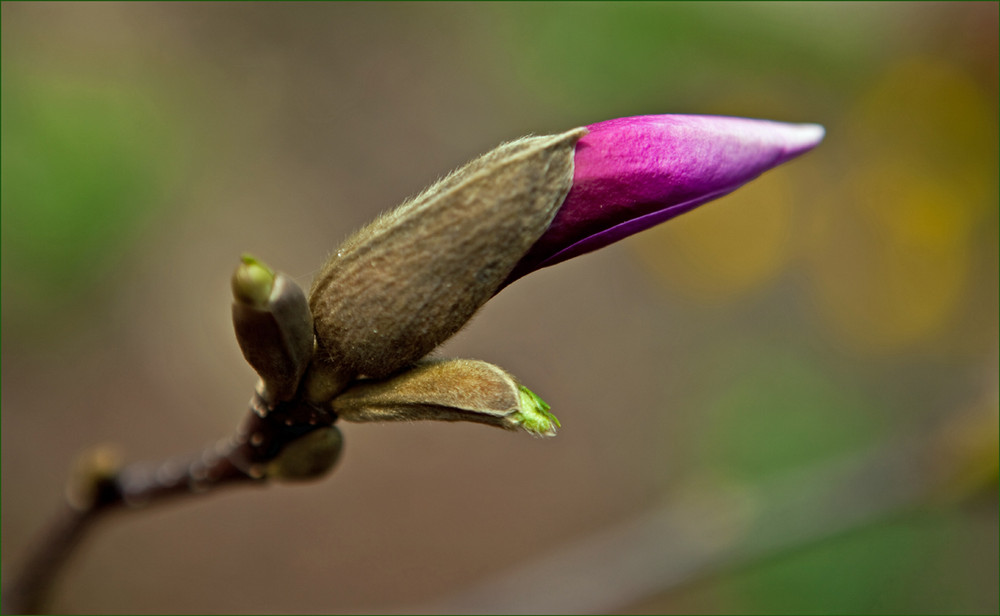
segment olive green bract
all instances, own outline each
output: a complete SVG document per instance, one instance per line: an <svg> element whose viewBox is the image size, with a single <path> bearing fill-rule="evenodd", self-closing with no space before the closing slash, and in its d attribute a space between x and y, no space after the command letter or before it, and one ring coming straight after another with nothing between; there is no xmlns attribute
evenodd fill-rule
<svg viewBox="0 0 1000 616"><path fill-rule="evenodd" d="M495 365L479 360L452 359L448 360L423 360L387 379L360 379L332 400L331 408L342 420L353 422L412 421L416 420L467 421L491 425L510 430L523 430L537 436L554 436L559 422L549 411L549 405L521 384L509 373Z"/></svg>

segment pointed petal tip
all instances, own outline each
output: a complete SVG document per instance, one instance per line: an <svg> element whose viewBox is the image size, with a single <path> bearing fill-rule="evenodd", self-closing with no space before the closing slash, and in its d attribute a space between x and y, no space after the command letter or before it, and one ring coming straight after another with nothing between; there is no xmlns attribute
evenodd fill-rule
<svg viewBox="0 0 1000 616"><path fill-rule="evenodd" d="M788 150L795 155L801 154L815 147L825 139L825 130L824 126L817 124L809 123L807 124L801 124L787 125L792 129L790 134Z"/></svg>
<svg viewBox="0 0 1000 616"><path fill-rule="evenodd" d="M767 122L774 127L774 137L780 142L774 144L781 149L781 154L772 162L771 166L776 167L810 151L821 143L825 136L825 129L822 125L810 123L795 124L778 122Z"/></svg>
<svg viewBox="0 0 1000 616"><path fill-rule="evenodd" d="M623 117L588 125L588 133L577 142L573 186L549 228L517 266L504 285L527 273L597 249L674 217L731 192L765 172L805 153L817 146L825 138L825 127L812 123L794 123L727 116L666 114Z"/></svg>
<svg viewBox="0 0 1000 616"><path fill-rule="evenodd" d="M822 141L825 135L825 128L821 125L813 123L795 123L721 115L704 115L663 114L625 117L599 122L585 127L590 131L596 133L619 133L630 128L639 127L659 127L659 130L675 130L677 135L684 135L684 129L692 130L705 135L743 135L747 137L769 135L773 138L786 140L788 147L801 152L814 147ZM641 132L658 129L640 128Z"/></svg>
<svg viewBox="0 0 1000 616"><path fill-rule="evenodd" d="M803 132L807 132L811 137L814 143L817 144L823 140L825 136L825 128L823 125L812 123L807 123L798 125Z"/></svg>

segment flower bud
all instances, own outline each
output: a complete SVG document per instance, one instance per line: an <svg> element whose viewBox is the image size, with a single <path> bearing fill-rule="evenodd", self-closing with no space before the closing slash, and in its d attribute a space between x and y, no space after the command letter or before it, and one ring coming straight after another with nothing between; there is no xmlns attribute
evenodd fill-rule
<svg viewBox="0 0 1000 616"><path fill-rule="evenodd" d="M576 143L573 185L550 226L513 270L505 285L531 272L595 250L656 225L729 193L768 170L808 151L820 143L825 133L823 127L813 124L791 124L761 120L714 116L654 115L615 119L586 126L588 133Z"/></svg>
<svg viewBox="0 0 1000 616"><path fill-rule="evenodd" d="M263 389L261 395L271 405L292 398L312 356L314 341L311 315L304 292L296 283L283 274L273 272L265 265L245 254L232 279L234 298L232 314L237 339L245 358L261 378Z"/></svg>
<svg viewBox="0 0 1000 616"><path fill-rule="evenodd" d="M330 259L316 279L310 297L319 351L327 356L329 364L361 375L382 378L421 358L460 329L484 302L488 301L521 258L547 228L572 184L574 147L587 130L577 129L559 135L525 138L504 145L461 168L349 238Z"/></svg>
<svg viewBox="0 0 1000 616"><path fill-rule="evenodd" d="M535 394L517 382L513 376L495 365L476 360L455 359L422 361L410 369L384 380L359 380L331 402L332 410L343 420L355 422L428 420L477 422L510 430L522 429L535 435L553 436L560 422L549 411L550 407Z"/></svg>
<svg viewBox="0 0 1000 616"><path fill-rule="evenodd" d="M280 452L266 467L266 477L287 481L296 481L318 479L331 470L339 459L343 443L342 434L336 426L329 426L316 429L285 445Z"/></svg>

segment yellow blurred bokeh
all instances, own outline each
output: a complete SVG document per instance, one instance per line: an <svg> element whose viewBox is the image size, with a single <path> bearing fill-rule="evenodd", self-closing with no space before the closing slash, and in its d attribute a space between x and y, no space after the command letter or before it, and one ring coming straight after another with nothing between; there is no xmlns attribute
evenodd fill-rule
<svg viewBox="0 0 1000 616"><path fill-rule="evenodd" d="M782 170L777 170L758 179L717 203L639 235L632 244L646 266L681 291L704 301L718 302L731 301L768 283L785 267L794 247L794 203L788 175Z"/></svg>
<svg viewBox="0 0 1000 616"><path fill-rule="evenodd" d="M916 348L928 341L939 341L961 327L964 304L975 299L968 291L974 271L976 229L996 222L997 119L986 92L959 67L934 58L907 58L891 65L831 124L822 156L837 163L820 168L809 160L800 174L793 169L775 169L734 194L681 219L641 235L633 245L642 263L671 287L702 302L729 303L769 285L788 268L810 264L800 275L808 278L815 303L834 340L858 352L891 353Z"/></svg>

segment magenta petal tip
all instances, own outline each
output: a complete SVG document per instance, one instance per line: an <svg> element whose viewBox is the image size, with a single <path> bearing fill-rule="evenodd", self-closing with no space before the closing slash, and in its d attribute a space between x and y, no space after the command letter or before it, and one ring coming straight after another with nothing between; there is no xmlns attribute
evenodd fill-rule
<svg viewBox="0 0 1000 616"><path fill-rule="evenodd" d="M731 192L766 171L810 150L821 142L825 134L824 128L816 124L795 124L722 116L654 115L614 119L588 126L589 133L576 144L573 186L550 227L513 271L507 283L533 271L597 249L667 220Z"/></svg>

